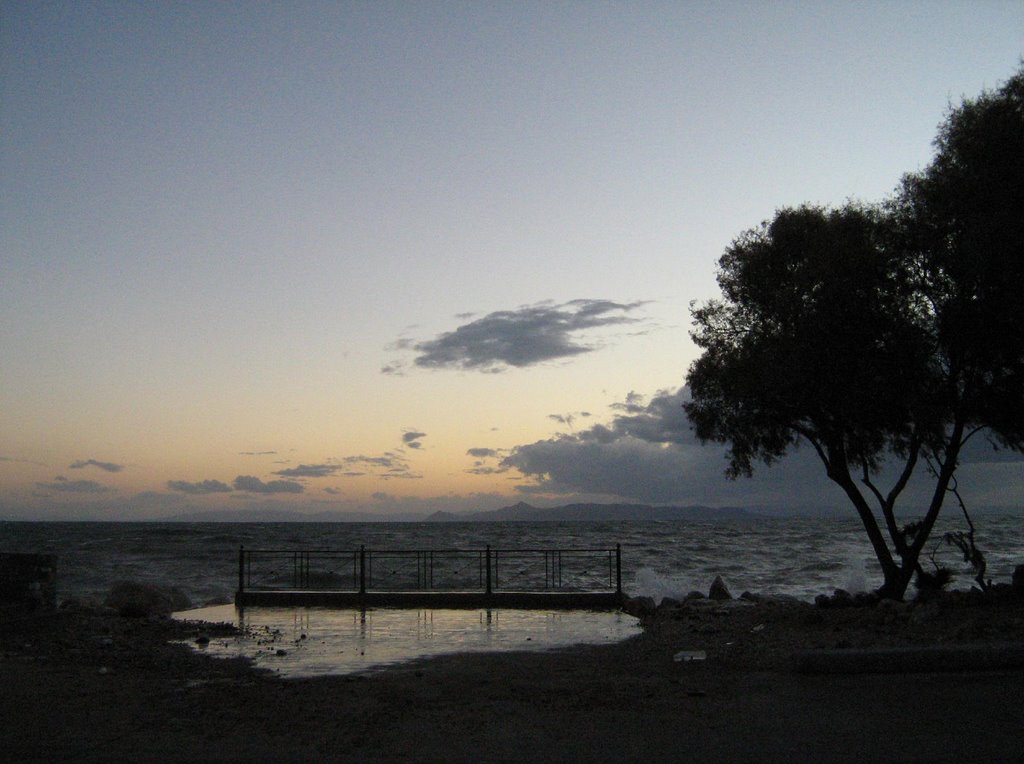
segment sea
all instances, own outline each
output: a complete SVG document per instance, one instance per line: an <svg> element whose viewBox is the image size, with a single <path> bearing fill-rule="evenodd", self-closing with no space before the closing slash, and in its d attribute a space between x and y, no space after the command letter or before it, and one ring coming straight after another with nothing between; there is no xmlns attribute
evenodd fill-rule
<svg viewBox="0 0 1024 764"><path fill-rule="evenodd" d="M238 547L249 549L393 549L410 550L506 548L562 549L622 547L622 585L627 594L679 598L696 589L706 593L714 578L720 575L734 596L746 591L764 594L787 594L806 600L839 588L852 592L872 590L882 584L878 565L858 518L787 517L699 523L659 521L653 522L293 523L73 522L0 522L0 551L51 553L58 556L58 599L103 599L114 582L128 580L180 588L195 606L230 602L237 586ZM984 514L975 515L976 543L988 562L987 578L1008 583L1015 566L1024 563L1024 513ZM971 588L973 575L958 550L942 541L943 532L966 529L954 515L938 525L922 559L927 569L933 563L954 570L953 588Z"/></svg>

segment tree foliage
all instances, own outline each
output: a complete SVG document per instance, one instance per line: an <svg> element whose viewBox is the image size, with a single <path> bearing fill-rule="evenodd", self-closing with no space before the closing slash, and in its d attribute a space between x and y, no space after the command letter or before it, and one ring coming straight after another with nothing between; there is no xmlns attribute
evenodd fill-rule
<svg viewBox="0 0 1024 764"><path fill-rule="evenodd" d="M996 92L986 93L951 110L936 139L936 157L925 171L907 176L894 198L878 206L848 204L836 210L809 206L780 210L772 220L737 237L718 262L721 298L693 308L694 340L703 352L687 374L692 398L685 408L699 438L729 444L729 476L750 475L756 462L771 463L802 442L814 447L829 478L841 487L860 516L883 571L882 594L900 597L920 565L918 560L953 482L962 445L984 430L1002 447L1024 448L1024 68ZM922 460L935 478L931 499L921 520L902 527L897 520L896 502ZM900 465L891 486L878 485L880 467L886 462Z"/></svg>

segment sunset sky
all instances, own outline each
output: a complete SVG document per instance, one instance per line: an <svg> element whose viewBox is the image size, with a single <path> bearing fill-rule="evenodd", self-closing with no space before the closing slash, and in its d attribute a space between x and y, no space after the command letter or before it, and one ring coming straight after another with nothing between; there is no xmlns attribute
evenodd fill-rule
<svg viewBox="0 0 1024 764"><path fill-rule="evenodd" d="M3 3L0 18L0 518L152 518L205 509L262 507L380 512L487 509L523 500L540 505L586 500L782 506L835 500L821 469L800 456L750 482L726 482L721 448L696 446L679 407L679 389L696 351L689 339L689 302L716 296L715 263L730 240L787 205L881 199L932 157L931 141L950 104L996 86L1015 71L1024 52L1024 4L1017 2L610 3L526 2ZM1022 464L997 455L968 465L962 487L979 505L1024 501Z"/></svg>

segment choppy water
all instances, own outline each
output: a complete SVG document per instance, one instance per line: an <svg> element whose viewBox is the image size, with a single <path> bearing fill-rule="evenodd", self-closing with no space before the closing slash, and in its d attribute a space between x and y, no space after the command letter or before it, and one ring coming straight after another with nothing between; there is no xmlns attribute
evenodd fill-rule
<svg viewBox="0 0 1024 764"><path fill-rule="evenodd" d="M362 544L374 548L405 549L506 547L561 548L622 546L624 590L633 595L679 596L694 589L706 590L716 575L721 575L735 595L743 591L790 594L807 599L839 587L854 591L874 588L881 583L876 561L858 520L786 518L714 523L653 522L515 523L54 523L0 522L0 550L58 554L58 597L103 597L114 581L127 579L180 587L198 605L215 600L230 601L236 586L238 548L322 548L353 549ZM1016 564L1024 563L1024 536L1021 515L982 515L975 518L978 545L988 558L990 578L1007 582ZM961 529L955 518L935 532L936 561L955 570L966 570L956 550L941 544L941 531ZM970 587L970 574L959 575L955 586Z"/></svg>

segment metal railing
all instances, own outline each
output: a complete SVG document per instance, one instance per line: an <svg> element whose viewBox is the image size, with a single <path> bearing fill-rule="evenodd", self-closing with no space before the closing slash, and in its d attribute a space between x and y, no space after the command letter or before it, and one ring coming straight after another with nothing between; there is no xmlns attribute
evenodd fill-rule
<svg viewBox="0 0 1024 764"><path fill-rule="evenodd" d="M614 591L621 594L621 545L612 548L558 549L502 549L487 547L483 549L392 550L360 548L356 550L250 550L240 547L238 561L238 591L308 591L371 592L425 591L528 592L550 591L569 592Z"/></svg>

